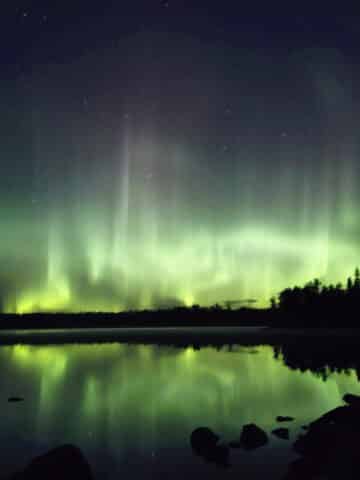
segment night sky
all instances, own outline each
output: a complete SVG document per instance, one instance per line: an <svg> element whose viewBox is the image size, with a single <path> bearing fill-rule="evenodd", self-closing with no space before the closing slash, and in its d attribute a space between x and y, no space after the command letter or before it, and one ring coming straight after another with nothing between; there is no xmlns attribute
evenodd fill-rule
<svg viewBox="0 0 360 480"><path fill-rule="evenodd" d="M360 27L359 16L332 11L260 8L246 9L241 2L164 1L42 2L4 2L0 14L0 121L1 128L0 159L0 308L7 312L60 311L112 311L256 299L259 307L264 305L283 288L318 278L326 282L342 281L360 264L359 173L360 67L359 63Z"/></svg>

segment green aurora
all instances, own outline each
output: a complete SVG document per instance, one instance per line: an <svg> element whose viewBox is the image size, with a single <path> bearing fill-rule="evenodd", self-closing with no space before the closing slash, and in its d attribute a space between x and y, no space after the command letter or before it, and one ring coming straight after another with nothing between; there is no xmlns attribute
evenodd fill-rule
<svg viewBox="0 0 360 480"><path fill-rule="evenodd" d="M119 311L131 308L155 308L163 306L183 305L190 306L195 303L207 305L232 299L245 298L259 298L261 306L267 305L269 298L290 284L301 283L316 277L329 278L338 280L351 272L357 259L358 247L339 243L330 244L324 237L298 239L254 228L225 236L220 242L222 247L214 247L214 241L207 234L184 238L178 247L169 244L159 247L158 242L153 243L146 241L139 247L131 246L127 248L128 259L113 260L118 256L109 250L107 243L101 239L84 240L83 244L87 246L86 259L71 258L60 245L49 245L48 260L44 261L47 273L38 277L32 272L18 294L10 293L5 302L5 312L28 313L36 311ZM329 249L339 261L329 267ZM81 266L86 273L85 277L75 270ZM252 258L248 252L256 250L256 258ZM279 271L279 262L284 265ZM75 283L82 281L80 287ZM123 270L124 262L128 267ZM72 265L67 269L68 261Z"/></svg>
<svg viewBox="0 0 360 480"><path fill-rule="evenodd" d="M3 89L5 142L1 154L3 187L0 198L0 308L7 313L45 312L116 311L198 304L206 306L227 301L257 299L257 306L268 306L270 298L284 288L318 278L326 282L344 281L359 263L359 190L358 179L359 137L354 126L359 113L353 84L356 73L337 49L317 49L270 55L244 49L239 51L220 45L204 45L193 38L143 33L128 38L114 48L89 54L69 64L48 66ZM263 76L270 67L273 75Z"/></svg>

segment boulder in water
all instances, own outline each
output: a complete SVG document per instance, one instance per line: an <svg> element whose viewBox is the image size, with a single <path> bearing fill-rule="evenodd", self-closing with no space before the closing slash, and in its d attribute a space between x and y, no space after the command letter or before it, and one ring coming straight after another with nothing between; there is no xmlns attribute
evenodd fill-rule
<svg viewBox="0 0 360 480"><path fill-rule="evenodd" d="M72 445L63 445L52 450L32 460L30 464L21 472L14 475L10 480L63 480L67 479L82 480L92 480L93 478L89 464L79 448Z"/></svg>
<svg viewBox="0 0 360 480"><path fill-rule="evenodd" d="M199 451L206 450L212 447L217 444L220 438L218 435L213 432L210 428L206 427L200 427L196 429L191 433L190 442L192 447L195 451Z"/></svg>
<svg viewBox="0 0 360 480"><path fill-rule="evenodd" d="M277 422L290 422L294 420L294 418L290 416L277 416L276 419Z"/></svg>
<svg viewBox="0 0 360 480"><path fill-rule="evenodd" d="M220 437L216 434L208 427L199 427L193 431L190 438L190 442L193 452L197 455L201 457L205 460L209 462L214 463L219 466L225 467L229 465L229 448L224 445L217 445Z"/></svg>
<svg viewBox="0 0 360 480"><path fill-rule="evenodd" d="M349 405L358 408L360 408L360 396L348 393L343 396L343 401Z"/></svg>
<svg viewBox="0 0 360 480"><path fill-rule="evenodd" d="M261 428L254 424L248 424L243 426L243 429L240 436L240 440L241 448L248 450L252 450L263 446L268 442L268 438L266 432L261 429Z"/></svg>
<svg viewBox="0 0 360 480"><path fill-rule="evenodd" d="M360 478L360 464L358 448L360 440L360 410L352 406L346 406L338 407L326 413L310 424L308 429L305 433L300 435L294 443L293 448L302 458L297 461L290 466L286 479L318 478L319 475L329 479L351 479Z"/></svg>

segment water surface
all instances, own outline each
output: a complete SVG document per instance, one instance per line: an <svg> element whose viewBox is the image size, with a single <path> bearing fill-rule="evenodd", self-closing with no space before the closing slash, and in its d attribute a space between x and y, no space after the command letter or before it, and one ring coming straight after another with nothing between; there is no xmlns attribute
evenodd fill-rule
<svg viewBox="0 0 360 480"><path fill-rule="evenodd" d="M89 344L41 345L19 344L0 347L0 379L1 385L0 440L2 447L1 470L5 475L24 465L33 457L63 443L73 443L81 448L89 460L97 478L112 479L128 476L132 478L182 478L186 475L203 475L207 478L217 478L223 475L233 478L249 478L281 478L290 460L297 457L291 452L291 443L273 437L268 445L254 452L246 453L240 450L230 450L230 468L225 472L215 465L207 463L193 454L189 442L190 433L199 426L208 426L218 433L224 442L238 439L243 424L254 422L268 432L275 427L277 415L291 415L297 419L290 425L291 439L295 438L301 426L341 403L342 395L347 392L360 393L360 387L355 370L350 368L345 372L327 372L326 377L310 371L301 372L287 367L281 357L275 358L273 348L267 345L252 347L241 346L205 347L200 349L118 343ZM18 403L7 403L10 396L23 396L25 401Z"/></svg>

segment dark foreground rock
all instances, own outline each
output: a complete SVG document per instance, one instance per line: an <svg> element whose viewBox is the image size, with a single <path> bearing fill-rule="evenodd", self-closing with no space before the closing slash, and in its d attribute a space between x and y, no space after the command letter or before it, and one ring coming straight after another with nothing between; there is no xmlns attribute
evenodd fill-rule
<svg viewBox="0 0 360 480"><path fill-rule="evenodd" d="M200 427L196 429L191 433L190 441L192 448L200 451L203 449L207 449L212 446L216 445L220 438L218 435L213 432L210 428L206 427Z"/></svg>
<svg viewBox="0 0 360 480"><path fill-rule="evenodd" d="M248 450L252 450L263 446L268 443L268 437L265 431L264 432L261 428L254 424L248 424L243 426L243 429L240 438L240 445L242 449Z"/></svg>
<svg viewBox="0 0 360 480"><path fill-rule="evenodd" d="M294 417L288 416L277 416L276 419L277 422L289 422L294 421Z"/></svg>
<svg viewBox="0 0 360 480"><path fill-rule="evenodd" d="M272 430L272 434L277 437L284 440L289 440L289 429L287 428L279 428Z"/></svg>
<svg viewBox="0 0 360 480"><path fill-rule="evenodd" d="M199 427L193 431L190 437L190 442L193 452L197 455L203 458L206 462L214 463L219 466L225 467L229 466L229 448L224 445L218 445L220 437L207 427Z"/></svg>
<svg viewBox="0 0 360 480"><path fill-rule="evenodd" d="M360 408L360 396L348 393L343 396L343 398L344 402L351 406L355 407Z"/></svg>
<svg viewBox="0 0 360 480"><path fill-rule="evenodd" d="M78 480L92 480L93 478L89 464L79 448L72 445L64 445L49 451L45 454L35 458L22 472L17 473L10 478L10 480L67 480L71 479Z"/></svg>
<svg viewBox="0 0 360 480"><path fill-rule="evenodd" d="M305 433L300 435L294 443L293 448L301 457L290 465L287 475L285 480L314 479L319 477L333 480L338 479L351 480L360 478L360 457L359 453L360 435L360 410L355 396L349 394L343 398L350 405L338 407L326 413L310 424L308 429Z"/></svg>
<svg viewBox="0 0 360 480"><path fill-rule="evenodd" d="M326 413L310 424L309 427L310 430L316 427L325 426L330 424L341 425L348 425L352 427L360 428L360 413L358 409L351 406L340 406Z"/></svg>

